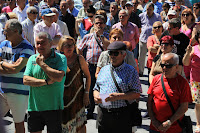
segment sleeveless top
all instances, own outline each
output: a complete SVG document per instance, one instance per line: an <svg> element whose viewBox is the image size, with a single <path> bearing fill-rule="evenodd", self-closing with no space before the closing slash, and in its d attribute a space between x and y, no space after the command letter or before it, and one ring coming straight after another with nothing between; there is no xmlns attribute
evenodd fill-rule
<svg viewBox="0 0 200 133"><path fill-rule="evenodd" d="M195 45L197 46L194 46L194 52L192 56L191 63L190 62L191 67L190 76L190 80L191 82L194 81L200 82L200 75L199 77L200 69L200 51L198 47L199 47L199 45Z"/></svg>

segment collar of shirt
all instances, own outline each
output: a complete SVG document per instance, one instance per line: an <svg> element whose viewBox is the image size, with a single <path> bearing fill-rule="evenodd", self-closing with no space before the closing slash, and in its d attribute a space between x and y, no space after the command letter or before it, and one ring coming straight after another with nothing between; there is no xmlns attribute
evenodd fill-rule
<svg viewBox="0 0 200 133"><path fill-rule="evenodd" d="M121 71L125 66L125 62L123 62L120 66L116 67L113 67L111 63L111 66L114 71Z"/></svg>
<svg viewBox="0 0 200 133"><path fill-rule="evenodd" d="M27 20L27 24L28 24L35 25L36 23L36 22L35 20L35 24L33 24L33 23L28 17Z"/></svg>
<svg viewBox="0 0 200 133"><path fill-rule="evenodd" d="M19 12L23 12L27 10L28 6L27 4L22 11L20 9L19 11L19 6L16 7L16 11Z"/></svg>
<svg viewBox="0 0 200 133"><path fill-rule="evenodd" d="M41 23L41 26L45 28L45 27L49 27L48 28L52 27L53 22L50 27L47 26L44 22L43 20Z"/></svg>
<svg viewBox="0 0 200 133"><path fill-rule="evenodd" d="M130 22L128 21L126 26L123 26L121 23L120 21L120 27L130 27Z"/></svg>

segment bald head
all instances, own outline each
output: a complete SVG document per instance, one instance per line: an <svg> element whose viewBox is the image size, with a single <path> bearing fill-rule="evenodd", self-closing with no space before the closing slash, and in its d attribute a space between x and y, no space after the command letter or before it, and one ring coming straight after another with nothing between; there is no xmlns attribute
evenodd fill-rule
<svg viewBox="0 0 200 133"><path fill-rule="evenodd" d="M179 63L179 58L177 54L173 53L168 53L164 55L162 60L168 60L172 63L178 65Z"/></svg>

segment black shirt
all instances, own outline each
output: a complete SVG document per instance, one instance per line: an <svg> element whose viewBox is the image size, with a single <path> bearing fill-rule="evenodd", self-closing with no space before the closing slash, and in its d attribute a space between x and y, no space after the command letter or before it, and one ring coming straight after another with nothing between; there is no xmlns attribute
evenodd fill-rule
<svg viewBox="0 0 200 133"><path fill-rule="evenodd" d="M69 13L67 12L69 11L66 11L66 15L64 16L62 15L58 18L62 21L65 22L68 28L68 29L70 36L74 38L75 26L75 19L73 15Z"/></svg>
<svg viewBox="0 0 200 133"><path fill-rule="evenodd" d="M175 45L173 50L172 51L172 52L177 54L178 56L179 54L179 65L183 65L182 60L184 56L185 52L185 50L189 44L189 37L188 37L183 33L181 33L177 35L172 35L172 36L174 40L174 45ZM166 35L169 35L169 33L170 32L166 31L162 34L161 38Z"/></svg>
<svg viewBox="0 0 200 133"><path fill-rule="evenodd" d="M130 16L128 21L133 23L137 25L139 29L140 27L141 29L141 22L140 18L136 13L132 12Z"/></svg>

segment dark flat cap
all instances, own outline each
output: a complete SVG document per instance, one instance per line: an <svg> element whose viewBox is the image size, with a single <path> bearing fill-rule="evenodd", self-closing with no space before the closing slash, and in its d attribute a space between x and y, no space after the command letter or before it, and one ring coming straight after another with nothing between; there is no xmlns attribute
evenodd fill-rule
<svg viewBox="0 0 200 133"><path fill-rule="evenodd" d="M113 42L109 45L107 49L110 50L126 50L126 44L120 41L117 41Z"/></svg>

